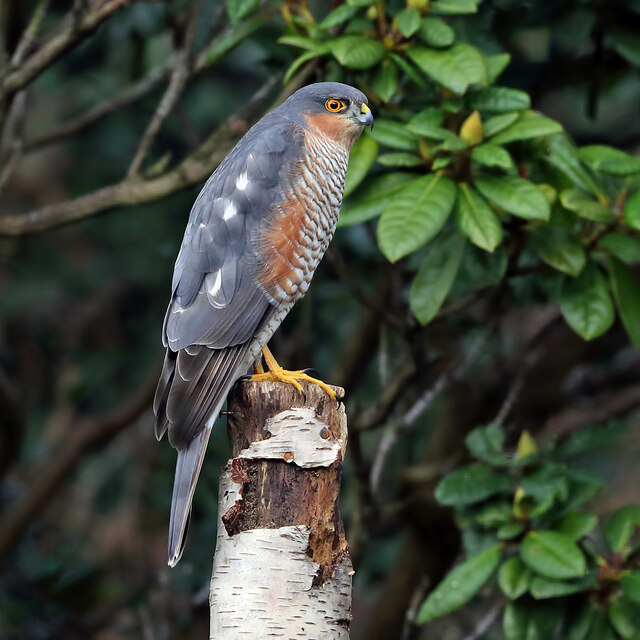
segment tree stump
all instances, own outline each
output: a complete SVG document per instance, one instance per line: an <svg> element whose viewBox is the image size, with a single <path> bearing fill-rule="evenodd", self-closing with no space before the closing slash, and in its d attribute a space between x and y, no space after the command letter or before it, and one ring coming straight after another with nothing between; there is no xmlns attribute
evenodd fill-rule
<svg viewBox="0 0 640 640"><path fill-rule="evenodd" d="M237 384L229 399L228 433L233 455L221 473L218 517L218 533L210 590L210 639L215 640L265 639L272 638L318 640L348 640L350 625L352 567L339 510L339 493L343 461L347 440L347 427L344 406L338 399L332 400L318 385L303 383L304 394L289 384L245 381ZM340 399L345 394L341 388L333 387Z"/></svg>

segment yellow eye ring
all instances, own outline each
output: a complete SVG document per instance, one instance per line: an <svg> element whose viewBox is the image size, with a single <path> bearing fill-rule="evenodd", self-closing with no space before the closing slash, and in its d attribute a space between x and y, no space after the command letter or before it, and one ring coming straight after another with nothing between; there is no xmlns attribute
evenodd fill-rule
<svg viewBox="0 0 640 640"><path fill-rule="evenodd" d="M325 108L330 112L338 112L347 107L344 102L338 99L334 98L329 98L325 104Z"/></svg>

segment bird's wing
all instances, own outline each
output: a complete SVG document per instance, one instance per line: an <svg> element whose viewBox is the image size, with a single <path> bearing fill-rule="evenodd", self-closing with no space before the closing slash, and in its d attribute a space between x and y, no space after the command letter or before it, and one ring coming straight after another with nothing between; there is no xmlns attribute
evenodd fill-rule
<svg viewBox="0 0 640 640"><path fill-rule="evenodd" d="M300 156L304 142L304 133L288 121L271 121L267 116L243 138L207 182L194 204L175 267L172 298L164 321L163 340L168 349L155 403L157 419L156 435L161 436L168 427L170 443L182 450L199 434L212 414L223 402L254 335L276 310L275 302L257 282L260 265L259 240L261 229L267 224L275 204L284 199L294 178L293 169Z"/></svg>

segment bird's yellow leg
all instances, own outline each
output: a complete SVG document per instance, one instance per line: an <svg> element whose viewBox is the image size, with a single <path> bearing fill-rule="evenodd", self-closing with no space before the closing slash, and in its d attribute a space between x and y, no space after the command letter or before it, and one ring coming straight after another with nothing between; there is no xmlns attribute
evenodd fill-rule
<svg viewBox="0 0 640 640"><path fill-rule="evenodd" d="M319 385L333 400L336 395L334 390L328 385L322 381L312 377L302 371L289 371L280 366L269 349L266 346L261 350L268 369L268 372L256 373L251 377L251 381L261 381L282 382L291 384L299 390L303 390L300 381L305 381Z"/></svg>

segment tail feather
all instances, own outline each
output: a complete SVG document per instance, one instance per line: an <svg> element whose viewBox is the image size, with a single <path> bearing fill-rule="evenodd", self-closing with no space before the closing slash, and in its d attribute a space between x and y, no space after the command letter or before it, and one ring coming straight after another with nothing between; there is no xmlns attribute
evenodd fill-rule
<svg viewBox="0 0 640 640"><path fill-rule="evenodd" d="M183 554L191 511L191 505L196 485L206 451L211 430L205 427L196 438L184 449L178 452L174 482L170 517L168 551L169 567L175 567Z"/></svg>

